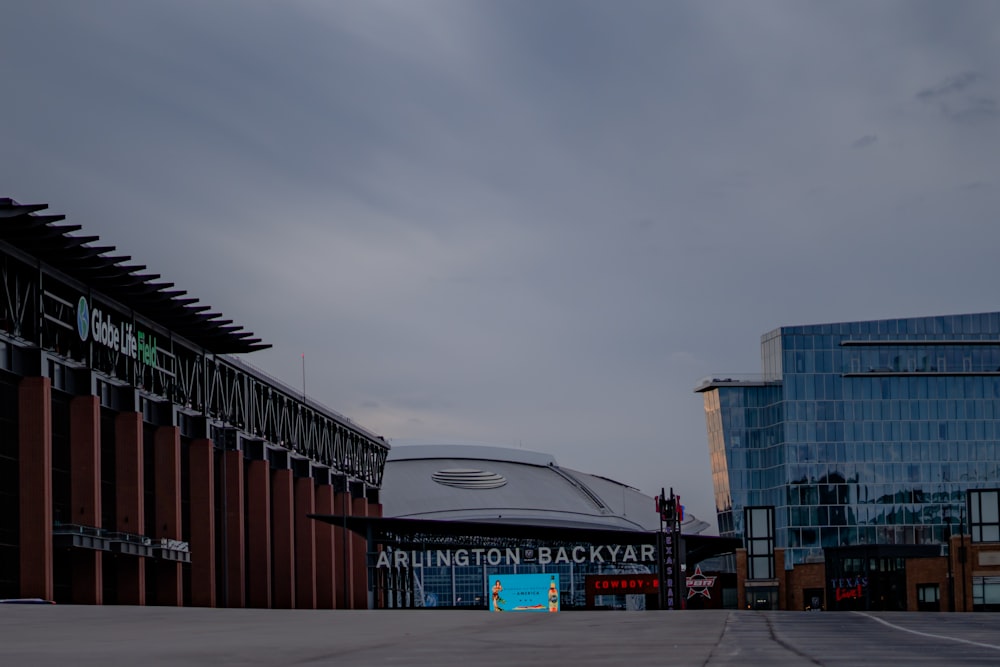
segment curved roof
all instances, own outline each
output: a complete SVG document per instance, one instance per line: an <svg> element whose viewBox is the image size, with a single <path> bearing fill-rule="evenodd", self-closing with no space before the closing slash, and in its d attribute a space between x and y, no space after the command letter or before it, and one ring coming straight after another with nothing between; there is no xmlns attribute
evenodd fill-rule
<svg viewBox="0 0 1000 667"><path fill-rule="evenodd" d="M23 205L9 198L0 198L0 239L65 274L95 288L103 294L163 326L170 331L211 352L233 354L251 352L272 347L238 325L202 304L183 290L174 289L174 283L160 281L158 274L145 273L147 266L127 263L132 257L115 254L117 247L92 245L101 240L98 236L75 236L71 234L81 229L80 225L57 225L65 216L36 214L47 208L46 204Z"/></svg>
<svg viewBox="0 0 1000 667"><path fill-rule="evenodd" d="M644 531L658 531L660 524L654 499L634 488L607 478L560 467L551 455L518 449L467 445L396 445L388 453L380 496L384 517L523 524L542 524L565 527L578 527ZM683 526L685 532L698 532L708 525L690 516Z"/></svg>

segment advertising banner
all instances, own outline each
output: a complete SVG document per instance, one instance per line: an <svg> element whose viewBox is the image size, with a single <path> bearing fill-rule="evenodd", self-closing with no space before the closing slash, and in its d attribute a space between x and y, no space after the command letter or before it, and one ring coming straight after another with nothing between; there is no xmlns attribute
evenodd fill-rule
<svg viewBox="0 0 1000 667"><path fill-rule="evenodd" d="M559 595L559 574L503 574L489 576L490 596L490 608L491 612L558 612L560 604Z"/></svg>

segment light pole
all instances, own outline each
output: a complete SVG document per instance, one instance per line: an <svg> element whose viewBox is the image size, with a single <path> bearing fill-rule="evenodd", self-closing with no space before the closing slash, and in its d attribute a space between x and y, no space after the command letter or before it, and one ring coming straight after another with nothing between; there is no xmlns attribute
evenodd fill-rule
<svg viewBox="0 0 1000 667"><path fill-rule="evenodd" d="M951 546L951 538L952 534L951 525L951 510L950 505L945 504L944 508L947 514L945 518L945 533L944 537L948 548L947 569L948 599L948 609L951 613L955 611L955 591L953 565L953 556Z"/></svg>
<svg viewBox="0 0 1000 667"><path fill-rule="evenodd" d="M966 564L967 556L964 536L965 534L965 506L960 506L960 536L959 561L961 566L962 588L962 612L968 611L967 594L967 589Z"/></svg>

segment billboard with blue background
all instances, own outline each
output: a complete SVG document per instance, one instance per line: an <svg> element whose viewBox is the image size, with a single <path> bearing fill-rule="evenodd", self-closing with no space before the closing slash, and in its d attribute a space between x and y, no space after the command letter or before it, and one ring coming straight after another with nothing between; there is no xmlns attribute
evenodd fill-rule
<svg viewBox="0 0 1000 667"><path fill-rule="evenodd" d="M559 595L559 574L502 574L490 576L489 583L491 596L489 609L494 612L558 612L560 604Z"/></svg>

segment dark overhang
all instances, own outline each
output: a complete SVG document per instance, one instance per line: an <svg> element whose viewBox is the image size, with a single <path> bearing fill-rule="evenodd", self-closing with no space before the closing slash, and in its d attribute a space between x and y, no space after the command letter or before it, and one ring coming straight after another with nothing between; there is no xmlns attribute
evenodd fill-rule
<svg viewBox="0 0 1000 667"><path fill-rule="evenodd" d="M158 281L160 275L145 273L146 265L128 264L132 257L114 254L116 247L90 245L100 240L98 236L71 236L82 228L78 225L57 225L66 217L62 215L39 215L38 212L48 208L46 204L22 205L9 198L0 198L0 240L35 258L70 277L80 281L207 351L218 354L232 354L247 353L271 347L249 332L227 320L207 306L198 304L198 299L187 296L187 292L174 288L174 283Z"/></svg>
<svg viewBox="0 0 1000 667"><path fill-rule="evenodd" d="M552 542L635 545L644 544L655 544L657 531L636 531L602 528L569 527L552 525L474 521L447 521L420 519L309 514L308 517L350 530L362 536L371 536L375 542L415 543L426 537L436 537L442 543L453 537L456 544L462 543L462 538L472 537ZM741 539L706 535L682 535L689 567L710 557L734 552L743 545Z"/></svg>
<svg viewBox="0 0 1000 667"><path fill-rule="evenodd" d="M331 515L314 515L312 518L346 528L365 536L371 527L374 537L389 536L405 538L422 535L443 537L484 536L499 538L532 539L558 542L565 541L579 541L585 536L587 540L620 544L645 544L655 540L655 532L599 528L587 528L552 525L474 521L449 521L417 519Z"/></svg>
<svg viewBox="0 0 1000 667"><path fill-rule="evenodd" d="M778 378L769 378L759 375L749 375L742 374L733 376L717 377L707 377L702 379L694 389L694 393L703 393L712 389L723 387L755 387L780 386L783 382Z"/></svg>

